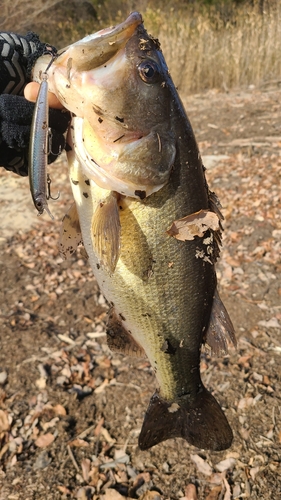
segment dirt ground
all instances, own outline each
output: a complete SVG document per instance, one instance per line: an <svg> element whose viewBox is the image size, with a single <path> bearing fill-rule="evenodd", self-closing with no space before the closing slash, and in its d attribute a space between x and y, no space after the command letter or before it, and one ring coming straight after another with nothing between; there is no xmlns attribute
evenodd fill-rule
<svg viewBox="0 0 281 500"><path fill-rule="evenodd" d="M88 499L121 500L125 498L205 500L255 499L274 500L281 498L281 396L280 392L281 320L281 204L280 200L281 168L281 89L273 85L266 89L251 89L223 94L214 91L185 98L184 102L199 144L210 186L220 198L225 216L223 250L217 268L220 292L235 326L239 346L223 358L210 358L206 352L202 353L201 371L204 382L224 408L234 433L234 442L228 451L214 453L194 448L181 439L170 440L145 452L138 450L137 439L148 402L155 388L154 376L146 360L138 360L111 353L106 345L105 324L107 305L97 286L88 264L81 252L64 262L58 252L60 221L71 201L66 162L60 161L51 167L53 190L61 193L58 201L50 203L55 222L46 216L37 217L29 195L28 180L5 172L0 173L1 246L0 267L0 500L25 500Z"/></svg>

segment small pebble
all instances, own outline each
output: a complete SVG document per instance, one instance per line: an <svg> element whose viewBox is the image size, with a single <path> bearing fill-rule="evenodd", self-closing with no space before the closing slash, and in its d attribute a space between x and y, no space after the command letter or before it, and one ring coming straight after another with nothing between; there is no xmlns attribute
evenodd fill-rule
<svg viewBox="0 0 281 500"><path fill-rule="evenodd" d="M6 371L2 371L1 373L0 371L0 385L4 385L6 383L8 375Z"/></svg>

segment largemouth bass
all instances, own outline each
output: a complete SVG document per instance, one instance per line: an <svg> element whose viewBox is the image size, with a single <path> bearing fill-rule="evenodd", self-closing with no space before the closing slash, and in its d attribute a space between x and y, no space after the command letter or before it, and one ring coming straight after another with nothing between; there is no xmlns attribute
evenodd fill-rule
<svg viewBox="0 0 281 500"><path fill-rule="evenodd" d="M140 14L134 13L121 25L102 31L68 47L53 64L49 76L49 87L73 114L68 140L71 149L68 153L71 184L81 227L83 242L99 286L110 304L108 328L108 344L114 350L136 356L147 356L155 373L158 387L149 404L139 438L139 447L144 450L170 438L181 437L199 448L221 450L230 446L233 438L231 428L217 401L203 385L200 374L200 350L203 343L208 343L215 353L225 352L228 341L235 344L233 326L218 295L215 264L219 254L222 218L216 196L209 191L194 134L168 70L158 41L147 34ZM73 206L63 223L62 237L66 255L72 251L70 242L78 227ZM42 57L34 71L43 71L46 62Z"/></svg>

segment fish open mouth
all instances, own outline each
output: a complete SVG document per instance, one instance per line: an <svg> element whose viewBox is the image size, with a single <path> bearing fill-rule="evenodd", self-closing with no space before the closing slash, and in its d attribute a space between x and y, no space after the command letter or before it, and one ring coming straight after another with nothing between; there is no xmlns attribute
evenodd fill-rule
<svg viewBox="0 0 281 500"><path fill-rule="evenodd" d="M91 38L102 37L109 37L108 42L112 44L122 40L123 39L125 40L131 37L137 26L143 23L142 17L140 13L135 11L130 14L126 20L119 24L119 25L103 29L94 34L90 35Z"/></svg>
<svg viewBox="0 0 281 500"><path fill-rule="evenodd" d="M137 27L143 22L141 14L137 12L132 12L126 20L119 25L103 29L93 34L87 36L75 43L63 49L56 62L59 65L63 65L67 64L70 66L69 59L77 71L86 71L106 63L111 58L115 55L117 51L124 47L135 31Z"/></svg>

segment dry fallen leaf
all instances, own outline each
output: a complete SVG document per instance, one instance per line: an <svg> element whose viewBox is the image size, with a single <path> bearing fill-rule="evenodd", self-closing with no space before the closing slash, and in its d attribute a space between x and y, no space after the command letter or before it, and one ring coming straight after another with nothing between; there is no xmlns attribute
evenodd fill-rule
<svg viewBox="0 0 281 500"><path fill-rule="evenodd" d="M253 397L244 397L246 398L241 398L238 404L238 409L244 409L248 408L256 403Z"/></svg>
<svg viewBox="0 0 281 500"><path fill-rule="evenodd" d="M109 383L109 381L110 380L106 379L101 383L101 385L97 387L94 391L95 394L98 394L102 392Z"/></svg>
<svg viewBox="0 0 281 500"><path fill-rule="evenodd" d="M268 376L266 375L264 375L262 381L263 385L269 386L271 383Z"/></svg>
<svg viewBox="0 0 281 500"><path fill-rule="evenodd" d="M83 487L84 488L79 488L79 490L77 492L77 497L76 495L77 500L88 500L89 496L87 489Z"/></svg>
<svg viewBox="0 0 281 500"><path fill-rule="evenodd" d="M215 467L219 472L223 472L227 470L228 469L233 468L236 462L236 459L230 457L222 461L215 465Z"/></svg>
<svg viewBox="0 0 281 500"><path fill-rule="evenodd" d="M257 466L250 469L250 475L253 481L254 481L257 473L259 472L260 468L261 467Z"/></svg>
<svg viewBox="0 0 281 500"><path fill-rule="evenodd" d="M0 410L0 434L3 432L8 431L10 427L10 425L8 419L8 414L6 411L2 410Z"/></svg>
<svg viewBox="0 0 281 500"><path fill-rule="evenodd" d="M170 235L181 241L193 240L195 236L203 237L205 232L209 229L215 231L219 229L219 219L217 215L213 212L206 210L201 210L197 212L177 220L173 222L171 226L166 232ZM206 246L212 242L210 241L206 241Z"/></svg>
<svg viewBox="0 0 281 500"><path fill-rule="evenodd" d="M190 457L191 459L195 464L199 472L200 472L208 476L210 476L212 473L212 469L210 465L198 455L196 454L192 455L191 453Z"/></svg>
<svg viewBox="0 0 281 500"><path fill-rule="evenodd" d="M55 413L56 414L62 416L66 416L66 411L64 407L62 405L58 404L54 406L53 409Z"/></svg>
<svg viewBox="0 0 281 500"><path fill-rule="evenodd" d="M75 439L69 443L69 446L80 447L85 447L89 446L89 443L86 441L82 439L78 438L76 439Z"/></svg>
<svg viewBox="0 0 281 500"><path fill-rule="evenodd" d="M100 434L102 427L104 423L104 417L103 417L98 421L97 425L94 430L94 435L97 436Z"/></svg>
<svg viewBox="0 0 281 500"><path fill-rule="evenodd" d="M225 489L226 490L224 495L224 499L222 500L231 500L231 492L229 484L226 479L224 479L224 483Z"/></svg>
<svg viewBox="0 0 281 500"><path fill-rule="evenodd" d="M180 500L196 500L198 499L196 486L194 484L190 483L185 488L185 496Z"/></svg>
<svg viewBox="0 0 281 500"><path fill-rule="evenodd" d="M83 478L86 483L88 483L89 479L89 474L91 467L91 461L87 458L86 458L82 460L81 465Z"/></svg>
<svg viewBox="0 0 281 500"><path fill-rule="evenodd" d="M219 486L215 486L210 492L206 498L206 500L218 500L219 497L222 490L222 486L221 485Z"/></svg>
<svg viewBox="0 0 281 500"><path fill-rule="evenodd" d="M208 477L208 483L210 484L214 484L218 486L222 484L225 477L225 472L221 472L223 473L213 473L209 479Z"/></svg>
<svg viewBox="0 0 281 500"><path fill-rule="evenodd" d="M148 490L139 497L139 500L161 500L161 497L158 492L154 491L152 491ZM127 499L128 500L129 500L128 496Z"/></svg>
<svg viewBox="0 0 281 500"><path fill-rule="evenodd" d="M260 326L264 326L266 328L278 328L279 330L280 326L281 326L276 317L274 317L269 320L268 321L264 320L259 321L258 323Z"/></svg>
<svg viewBox="0 0 281 500"><path fill-rule="evenodd" d="M101 433L104 438L107 442L107 443L112 444L113 444L117 441L115 439L111 437L107 429L103 427L101 427Z"/></svg>
<svg viewBox="0 0 281 500"><path fill-rule="evenodd" d="M54 442L55 436L52 434L51 433L47 433L47 434L39 436L35 442L35 444L37 447L44 448L48 446Z"/></svg>
<svg viewBox="0 0 281 500"><path fill-rule="evenodd" d="M100 500L124 500L124 496L122 496L119 492L114 489L110 488L108 488L103 495L100 496Z"/></svg>
<svg viewBox="0 0 281 500"><path fill-rule="evenodd" d="M237 482L233 487L233 498L235 499L240 497L241 493L241 488L239 484Z"/></svg>
<svg viewBox="0 0 281 500"><path fill-rule="evenodd" d="M238 360L238 362L237 360L238 365L242 365L248 367L249 365L248 361L252 358L252 355L244 355L246 356L241 356Z"/></svg>
<svg viewBox="0 0 281 500"><path fill-rule="evenodd" d="M57 487L59 491L65 495L71 495L71 492L67 487L59 485Z"/></svg>
<svg viewBox="0 0 281 500"><path fill-rule="evenodd" d="M9 449L9 443L5 443L7 444L3 444L5 445L1 447L0 452L0 461L2 458ZM0 436L1 438L1 434Z"/></svg>
<svg viewBox="0 0 281 500"><path fill-rule="evenodd" d="M239 433L243 440L247 441L249 439L250 433L251 432L250 429L246 429L242 427L239 429Z"/></svg>

